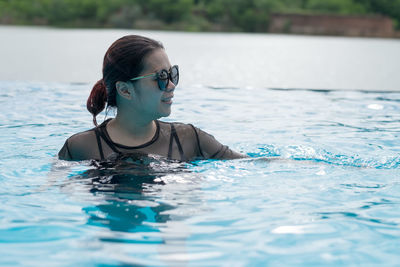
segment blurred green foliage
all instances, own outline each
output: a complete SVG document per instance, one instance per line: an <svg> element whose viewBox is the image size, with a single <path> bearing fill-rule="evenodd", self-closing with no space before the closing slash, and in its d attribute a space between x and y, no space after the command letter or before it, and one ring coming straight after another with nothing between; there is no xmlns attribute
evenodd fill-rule
<svg viewBox="0 0 400 267"><path fill-rule="evenodd" d="M335 14L344 14L348 15L369 14L390 16L394 21L396 25L400 25L400 0L111 0L0 0L0 24L21 24L48 25L64 27L108 27L129 28L168 29L196 31L233 31L264 32L268 30L269 17L271 13Z"/></svg>
<svg viewBox="0 0 400 267"><path fill-rule="evenodd" d="M341 14L345 15L352 14L363 14L367 13L367 11L366 7L362 4L349 0L327 0L323 1L319 0L308 0L307 3L307 8L311 11L322 12L330 14Z"/></svg>

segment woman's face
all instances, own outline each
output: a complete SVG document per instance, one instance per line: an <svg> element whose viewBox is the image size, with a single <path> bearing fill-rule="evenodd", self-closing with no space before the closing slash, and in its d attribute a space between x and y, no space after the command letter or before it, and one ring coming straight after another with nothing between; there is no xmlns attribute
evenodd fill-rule
<svg viewBox="0 0 400 267"><path fill-rule="evenodd" d="M175 85L170 81L165 91L160 90L155 76L150 76L152 77L143 78L133 82L135 96L133 100L136 103L133 103L134 107L144 116L149 116L149 119L157 119L161 117L169 116L171 112L172 99L174 94ZM163 49L156 49L144 58L144 67L142 71L138 76L155 73L163 69L170 70L171 66L167 55Z"/></svg>

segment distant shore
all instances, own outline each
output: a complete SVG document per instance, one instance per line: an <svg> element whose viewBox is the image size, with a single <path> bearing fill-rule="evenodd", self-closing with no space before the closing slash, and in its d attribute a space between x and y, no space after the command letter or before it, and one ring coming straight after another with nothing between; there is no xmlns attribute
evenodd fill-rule
<svg viewBox="0 0 400 267"><path fill-rule="evenodd" d="M155 0L84 0L19 0L17 1L0 1L0 24L4 25L47 26L62 28L122 29L127 30L151 30L197 32L235 32L258 33L281 33L296 34L396 38L400 37L400 0L383 1L379 0L362 1L358 0L303 0L299 1L263 0L168 0L163 1Z"/></svg>
<svg viewBox="0 0 400 267"><path fill-rule="evenodd" d="M379 16L352 16L330 15L314 15L292 14L280 14L271 14L269 26L264 32L253 32L256 33L289 34L304 35L355 37L392 38L400 38L400 31L396 31L390 18ZM141 24L134 28L120 27L111 28L107 27L58 26L43 24L14 25L12 24L0 24L0 26L23 26L28 27L43 26L51 28L66 29L99 29L122 30L137 30L170 31L193 32L206 32L210 33L214 32L239 33L247 33L239 30L229 30L219 25L214 25L206 30L193 29L189 30L182 26L177 27L160 24L156 25L142 20Z"/></svg>
<svg viewBox="0 0 400 267"><path fill-rule="evenodd" d="M268 27L262 33L294 34L307 35L334 36L359 37L392 38L400 38L400 31L396 31L393 22L389 17L372 15L327 15L297 14L274 13L269 16ZM4 26L44 26L68 29L90 28L93 29L111 29L134 30L152 30L194 32L244 32L237 29L229 29L217 24L211 25L206 29L202 29L192 28L188 29L183 25L167 25L163 23L153 23L150 21L144 20L132 28L124 27L115 27L115 28L92 26L87 27L75 26L67 26L40 24L20 25L0 24Z"/></svg>
<svg viewBox="0 0 400 267"><path fill-rule="evenodd" d="M396 31L394 28L393 21L388 17L380 16L362 15L320 15L298 14L283 14L277 13L270 16L270 23L268 32L273 33L303 34L310 35L323 35L338 36L361 37L397 38L400 38L400 31Z"/></svg>

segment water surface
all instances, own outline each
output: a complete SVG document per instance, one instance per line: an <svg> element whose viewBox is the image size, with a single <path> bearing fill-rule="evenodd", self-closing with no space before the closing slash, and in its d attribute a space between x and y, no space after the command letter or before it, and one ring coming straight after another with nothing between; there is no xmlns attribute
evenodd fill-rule
<svg viewBox="0 0 400 267"><path fill-rule="evenodd" d="M392 39L325 37L266 34L189 33L123 30L55 29L49 28L0 26L0 33L2 45L0 52L0 80L68 82L82 82L93 83L101 78L101 70L103 57L106 50L116 39L129 34L137 34L149 36L163 42L172 63L180 65L182 76L180 81L183 88L197 84L221 87L227 86L240 88L248 86L261 87L320 89L346 89L392 91L400 89L400 77L397 73L400 60L400 40Z"/></svg>

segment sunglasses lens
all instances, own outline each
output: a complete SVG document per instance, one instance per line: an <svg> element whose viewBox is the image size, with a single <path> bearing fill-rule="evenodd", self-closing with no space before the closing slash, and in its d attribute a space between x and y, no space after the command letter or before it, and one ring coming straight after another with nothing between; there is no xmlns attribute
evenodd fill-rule
<svg viewBox="0 0 400 267"><path fill-rule="evenodd" d="M179 73L178 66L173 66L171 69L170 73L171 81L175 84L173 85L177 85L179 81Z"/></svg>
<svg viewBox="0 0 400 267"><path fill-rule="evenodd" d="M159 79L158 81L158 85L160 89L161 90L165 90L168 85L168 78L167 80L163 80Z"/></svg>
<svg viewBox="0 0 400 267"><path fill-rule="evenodd" d="M179 80L179 73L178 66L174 65L171 69L169 73L167 70L161 70L161 71L157 73L157 77L158 83L160 90L166 90L170 79L174 85L177 85Z"/></svg>
<svg viewBox="0 0 400 267"><path fill-rule="evenodd" d="M158 77L157 78L159 87L161 90L165 90L168 85L169 80L168 77L169 76L167 71L165 70L163 70L158 73Z"/></svg>

